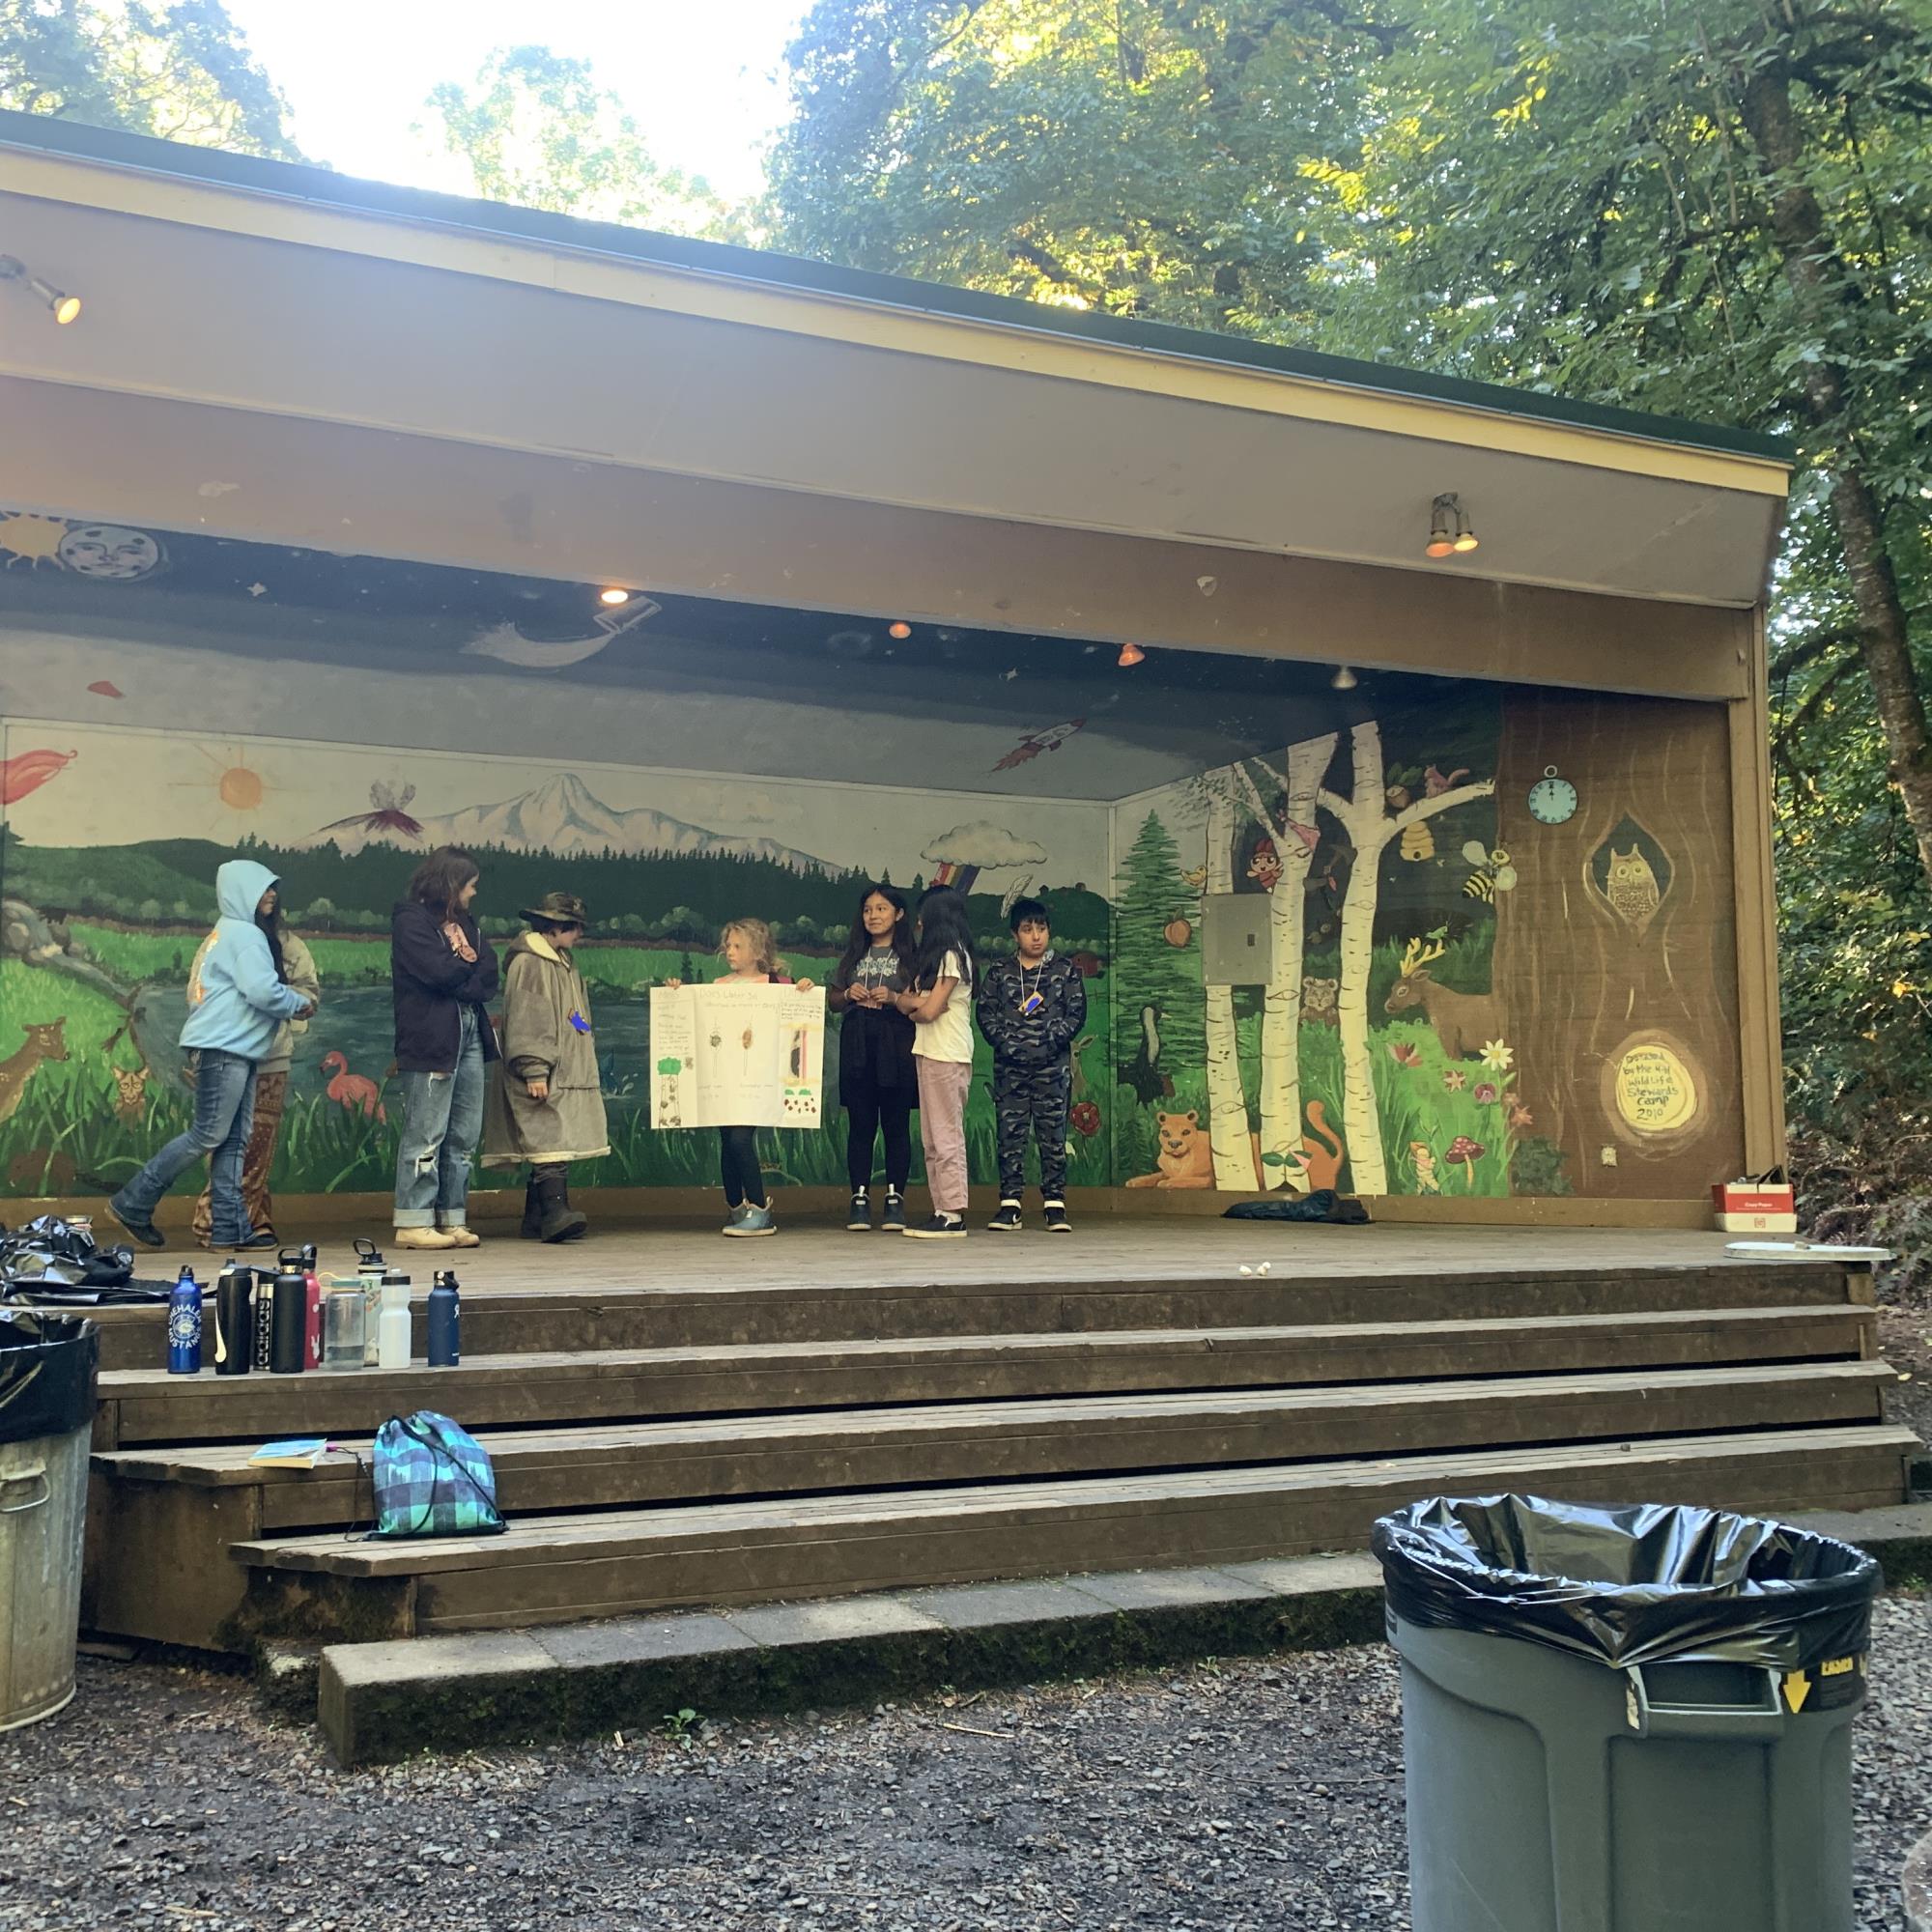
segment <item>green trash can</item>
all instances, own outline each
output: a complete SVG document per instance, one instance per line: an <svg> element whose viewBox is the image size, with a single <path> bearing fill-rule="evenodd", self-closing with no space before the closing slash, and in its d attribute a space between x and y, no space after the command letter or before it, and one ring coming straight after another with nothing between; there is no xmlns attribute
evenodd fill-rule
<svg viewBox="0 0 1932 1932"><path fill-rule="evenodd" d="M1690 1506L1589 1507L1517 1495L1420 1502L1377 1523L1373 1545L1384 1570L1389 1638L1401 1656L1412 1932L1853 1932L1850 1725L1864 1701L1870 1609L1879 1568L1862 1550L1787 1526Z"/></svg>

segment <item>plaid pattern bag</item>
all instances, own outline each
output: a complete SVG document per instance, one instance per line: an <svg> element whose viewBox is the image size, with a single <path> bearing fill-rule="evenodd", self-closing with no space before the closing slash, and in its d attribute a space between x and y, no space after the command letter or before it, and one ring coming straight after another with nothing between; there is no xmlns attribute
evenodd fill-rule
<svg viewBox="0 0 1932 1932"><path fill-rule="evenodd" d="M502 1532L506 1524L497 1506L494 1471L488 1455L463 1428L444 1415L425 1409L406 1418L391 1416L376 1436L372 1481L377 1520L372 1535L383 1538L490 1534Z"/></svg>

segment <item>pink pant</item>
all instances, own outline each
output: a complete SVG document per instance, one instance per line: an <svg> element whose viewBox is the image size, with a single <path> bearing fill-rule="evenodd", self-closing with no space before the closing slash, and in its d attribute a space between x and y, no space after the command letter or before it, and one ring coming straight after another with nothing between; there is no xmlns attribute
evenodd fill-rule
<svg viewBox="0 0 1932 1932"><path fill-rule="evenodd" d="M939 1061L917 1055L921 1129L930 1199L935 1211L964 1213L968 1204L968 1177L964 1119L972 1073L971 1064Z"/></svg>

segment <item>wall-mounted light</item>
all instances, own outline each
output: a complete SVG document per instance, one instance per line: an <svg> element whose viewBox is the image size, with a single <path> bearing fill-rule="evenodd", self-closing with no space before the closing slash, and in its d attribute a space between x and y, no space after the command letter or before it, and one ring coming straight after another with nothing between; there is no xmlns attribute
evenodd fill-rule
<svg viewBox="0 0 1932 1932"><path fill-rule="evenodd" d="M1136 643L1129 641L1122 645L1117 661L1119 668L1129 668L1144 662L1147 653Z"/></svg>
<svg viewBox="0 0 1932 1932"><path fill-rule="evenodd" d="M612 586L602 589L599 594L600 602L608 606L622 606L630 600L631 592L623 587Z"/></svg>
<svg viewBox="0 0 1932 1932"><path fill-rule="evenodd" d="M888 627L888 635L896 640L907 640L912 635L912 626L906 620L895 620Z"/></svg>
<svg viewBox="0 0 1932 1932"><path fill-rule="evenodd" d="M67 325L76 320L82 310L80 299L29 273L24 264L17 258L8 255L0 255L0 280L22 282L30 292L49 309L58 325Z"/></svg>
<svg viewBox="0 0 1932 1932"><path fill-rule="evenodd" d="M1337 667L1330 680L1331 689L1344 692L1355 689L1359 681L1356 673L1350 667L1345 665Z"/></svg>
<svg viewBox="0 0 1932 1932"><path fill-rule="evenodd" d="M1460 502L1457 493L1444 493L1436 496L1432 502L1431 525L1425 554L1433 559L1476 551L1479 542Z"/></svg>

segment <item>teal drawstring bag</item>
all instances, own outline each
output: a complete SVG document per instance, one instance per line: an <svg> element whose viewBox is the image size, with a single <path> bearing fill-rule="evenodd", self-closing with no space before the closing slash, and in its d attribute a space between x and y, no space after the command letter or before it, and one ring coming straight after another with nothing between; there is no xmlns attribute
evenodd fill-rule
<svg viewBox="0 0 1932 1932"><path fill-rule="evenodd" d="M391 1416L376 1436L372 1476L376 1520L371 1536L388 1538L489 1535L502 1532L506 1525L497 1504L494 1469L487 1452L458 1424L438 1412L423 1410L405 1418Z"/></svg>

